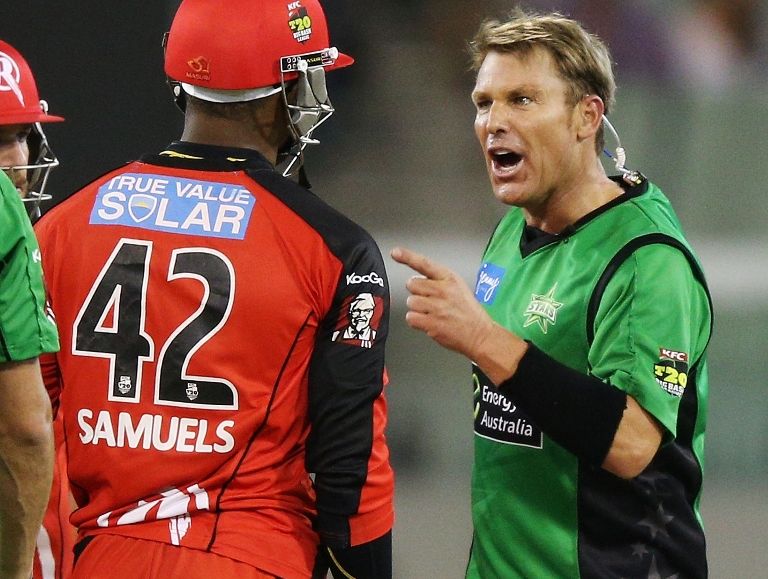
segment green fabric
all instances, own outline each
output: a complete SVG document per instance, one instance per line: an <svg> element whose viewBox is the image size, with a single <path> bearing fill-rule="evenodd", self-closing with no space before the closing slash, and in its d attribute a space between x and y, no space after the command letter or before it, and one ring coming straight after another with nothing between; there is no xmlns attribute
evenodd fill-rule
<svg viewBox="0 0 768 579"><path fill-rule="evenodd" d="M632 239L651 233L664 233L688 247L670 203L657 187L649 184L647 190L578 222L575 231L522 257L519 245L525 224L521 210L511 209L495 231L484 255L475 294L495 321L575 370L593 375L629 393L666 428L668 441L675 436L681 393L671 381L686 383L687 368L702 356L709 338L711 315L707 290L695 280L689 261L680 249L660 244L644 246L628 257L608 283L596 316L594 340L590 346L586 329L588 303L600 276L613 256ZM472 482L473 521L475 534L467 578L579 578L579 460L539 431L521 410L496 393L495 389L475 367L475 459ZM707 389L706 362L701 359L697 383L700 403L694 445L698 460L702 461ZM678 359L687 356L689 363L659 358L662 348Z"/></svg>
<svg viewBox="0 0 768 579"><path fill-rule="evenodd" d="M39 248L30 222L18 193L10 180L4 172L0 171L0 362L35 358L41 353L58 351L59 343L55 323L45 312L45 297Z"/></svg>

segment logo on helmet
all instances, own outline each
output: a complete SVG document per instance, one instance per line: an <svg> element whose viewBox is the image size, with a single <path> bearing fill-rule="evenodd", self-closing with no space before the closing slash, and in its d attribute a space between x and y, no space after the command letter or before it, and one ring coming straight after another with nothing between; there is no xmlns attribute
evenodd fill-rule
<svg viewBox="0 0 768 579"><path fill-rule="evenodd" d="M210 80L210 63L205 57L201 56L190 60L187 63L192 72L187 72L185 77L196 80L204 80L206 81Z"/></svg>
<svg viewBox="0 0 768 579"><path fill-rule="evenodd" d="M25 106L24 98L21 90L19 86L20 78L19 68L15 61L10 56L3 52L0 52L0 92L12 91L22 106Z"/></svg>
<svg viewBox="0 0 768 579"><path fill-rule="evenodd" d="M309 40L312 34L312 20L306 8L302 6L300 0L291 2L287 5L288 11L288 23L294 38L298 42L303 43Z"/></svg>

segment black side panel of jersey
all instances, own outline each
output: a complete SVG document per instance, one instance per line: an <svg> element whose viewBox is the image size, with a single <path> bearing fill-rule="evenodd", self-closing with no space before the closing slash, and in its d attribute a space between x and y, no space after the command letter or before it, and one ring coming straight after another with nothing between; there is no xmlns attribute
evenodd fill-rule
<svg viewBox="0 0 768 579"><path fill-rule="evenodd" d="M705 538L694 512L692 490L701 484L695 457L683 444L674 443L665 446L641 475L629 481L617 477L598 467L580 465L578 510L579 516L579 563L582 579L617 577L635 578L670 577L705 579L707 575ZM605 499L606 495L612 497L609 504Z"/></svg>
<svg viewBox="0 0 768 579"><path fill-rule="evenodd" d="M377 245L365 230L332 208L312 193L273 171L246 171L249 175L299 216L323 238L329 249L343 264L336 292L328 314L322 320L310 366L309 413L311 428L307 446L307 470L315 473L318 515L316 528L325 544L335 548L349 547L349 528L347 518L358 510L373 445L373 402L383 392L384 346L388 331L389 289L384 263ZM370 296L381 310L377 319L374 338L354 345L344 341L339 330L339 316L348 310L350 301L360 295ZM378 277L371 281L370 272L375 272Z"/></svg>
<svg viewBox="0 0 768 579"><path fill-rule="evenodd" d="M694 362L678 411L677 438L663 446L643 473L632 480L621 479L600 468L589 466L582 462L579 469L579 559L582 579L607 577L603 572L610 569L610 577L643 578L660 577L707 578L705 538L693 506L702 484L701 468L691 447L698 408L696 373L698 365ZM601 277L591 298L588 311L587 328L590 344L594 336L594 320L605 288L618 267L637 249L646 245L660 243L678 248L685 254L698 281L706 288L703 273L687 248L676 239L660 234L650 234L636 239L625 246L612 260ZM605 501L606 496L612 497L610 504Z"/></svg>

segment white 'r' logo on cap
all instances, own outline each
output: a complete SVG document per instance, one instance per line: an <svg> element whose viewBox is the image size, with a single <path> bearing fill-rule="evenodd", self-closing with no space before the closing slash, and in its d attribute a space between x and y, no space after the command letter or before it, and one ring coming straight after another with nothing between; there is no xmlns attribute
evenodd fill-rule
<svg viewBox="0 0 768 579"><path fill-rule="evenodd" d="M3 52L0 52L0 92L12 91L19 101L22 106L25 106L24 98L19 86L20 74L18 66L12 58Z"/></svg>

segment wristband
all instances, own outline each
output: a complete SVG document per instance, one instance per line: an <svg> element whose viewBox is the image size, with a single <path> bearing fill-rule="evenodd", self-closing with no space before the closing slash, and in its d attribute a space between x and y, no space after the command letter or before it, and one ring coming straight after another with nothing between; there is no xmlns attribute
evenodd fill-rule
<svg viewBox="0 0 768 579"><path fill-rule="evenodd" d="M499 391L519 406L547 436L582 460L597 466L601 466L611 446L626 406L626 393L595 377L580 373L555 360L529 342L529 348L522 358L514 375L499 386Z"/></svg>

